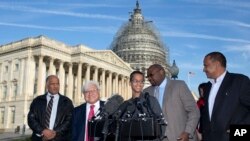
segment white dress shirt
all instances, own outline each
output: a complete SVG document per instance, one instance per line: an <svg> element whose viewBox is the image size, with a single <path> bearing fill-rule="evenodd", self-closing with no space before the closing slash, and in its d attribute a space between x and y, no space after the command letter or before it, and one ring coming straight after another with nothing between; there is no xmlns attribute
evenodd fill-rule
<svg viewBox="0 0 250 141"><path fill-rule="evenodd" d="M88 130L88 126L87 128L88 124L87 125L88 122L88 117L90 109L90 107L91 105L95 105L94 110L95 116L96 116L98 109L99 111L100 105L100 101L98 101L94 104L91 104L87 103L86 105L86 109L85 122L85 131ZM86 138L86 133L84 138L85 140Z"/></svg>
<svg viewBox="0 0 250 141"><path fill-rule="evenodd" d="M211 90L210 91L208 100L209 112L210 120L211 120L213 109L214 104L216 96L217 96L218 91L225 76L226 72L226 71L215 80L214 79L210 79L210 81L212 84Z"/></svg>
<svg viewBox="0 0 250 141"><path fill-rule="evenodd" d="M163 100L165 88L167 83L167 79L165 78L161 84L159 85L161 86L155 86L155 91L154 95L157 99L162 109L163 104Z"/></svg>
<svg viewBox="0 0 250 141"><path fill-rule="evenodd" d="M55 120L57 115L57 110L59 98L59 94L55 94L53 95L48 92L47 97L46 95L47 102L47 106L51 98L50 96L54 96L53 101L53 105L51 113L50 122L49 129L53 130L54 124L55 124Z"/></svg>

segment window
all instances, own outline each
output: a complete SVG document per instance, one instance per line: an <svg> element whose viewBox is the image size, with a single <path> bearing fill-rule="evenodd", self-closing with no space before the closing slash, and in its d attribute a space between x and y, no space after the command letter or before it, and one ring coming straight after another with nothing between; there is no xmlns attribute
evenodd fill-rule
<svg viewBox="0 0 250 141"><path fill-rule="evenodd" d="M17 95L18 85L16 83L14 86L13 93L16 98Z"/></svg>
<svg viewBox="0 0 250 141"><path fill-rule="evenodd" d="M8 71L8 66L5 66L5 73L9 72Z"/></svg>
<svg viewBox="0 0 250 141"><path fill-rule="evenodd" d="M7 96L7 85L3 86L3 98L6 98Z"/></svg>
<svg viewBox="0 0 250 141"><path fill-rule="evenodd" d="M0 124L4 124L4 118L5 108L4 107L0 107Z"/></svg>
<svg viewBox="0 0 250 141"><path fill-rule="evenodd" d="M11 106L10 109L10 120L13 125L15 122L15 106Z"/></svg>
<svg viewBox="0 0 250 141"><path fill-rule="evenodd" d="M18 71L19 69L19 64L17 62L15 65L15 71Z"/></svg>

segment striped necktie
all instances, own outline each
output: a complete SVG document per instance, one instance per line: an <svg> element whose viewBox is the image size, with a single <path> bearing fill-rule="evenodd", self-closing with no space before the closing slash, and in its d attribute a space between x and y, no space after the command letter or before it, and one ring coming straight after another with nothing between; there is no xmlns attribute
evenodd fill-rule
<svg viewBox="0 0 250 141"><path fill-rule="evenodd" d="M49 128L50 122L51 113L53 105L53 100L54 96L49 96L51 97L46 109L45 123L45 127L48 128Z"/></svg>

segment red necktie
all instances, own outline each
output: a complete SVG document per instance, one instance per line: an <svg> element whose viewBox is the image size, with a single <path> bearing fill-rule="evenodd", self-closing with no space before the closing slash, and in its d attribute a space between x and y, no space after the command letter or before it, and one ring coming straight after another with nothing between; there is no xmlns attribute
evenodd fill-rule
<svg viewBox="0 0 250 141"><path fill-rule="evenodd" d="M90 110L88 116L88 121L91 120L94 115L94 109L95 105L91 105L90 108ZM94 141L94 138L89 136L88 133L88 124L87 122L86 135L86 141Z"/></svg>

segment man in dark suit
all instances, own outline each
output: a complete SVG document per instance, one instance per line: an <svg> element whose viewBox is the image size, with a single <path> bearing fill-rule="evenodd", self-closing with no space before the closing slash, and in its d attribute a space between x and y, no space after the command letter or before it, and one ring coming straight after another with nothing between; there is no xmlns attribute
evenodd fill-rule
<svg viewBox="0 0 250 141"><path fill-rule="evenodd" d="M225 57L222 53L218 52L211 52L205 56L203 63L205 64L203 70L206 74L206 76L211 80L207 84L207 91L205 91L205 104L203 112L201 113L202 119L202 133L203 141L229 141L230 125L233 124L250 124L250 81L248 77L244 75L240 74L230 73L226 70L226 64L227 62Z"/></svg>
<svg viewBox="0 0 250 141"><path fill-rule="evenodd" d="M46 87L47 91L44 95L38 96L33 100L30 106L30 110L28 114L28 123L29 127L33 130L32 139L32 141L69 141L70 139L69 135L72 113L73 108L74 108L71 100L65 96L61 95L59 92L60 87L58 77L54 75L51 75L47 77L46 82Z"/></svg>
<svg viewBox="0 0 250 141"><path fill-rule="evenodd" d="M104 101L100 101L100 90L99 85L97 82L93 81L88 81L84 86L82 91L84 96L85 102L79 106L74 108L73 112L72 123L72 141L92 141L93 139L89 137L88 132L88 127L87 122L88 124L88 119L93 117L89 117L89 116L91 112L91 107L93 107L93 113L96 114L99 108L104 106Z"/></svg>
<svg viewBox="0 0 250 141"><path fill-rule="evenodd" d="M158 64L153 64L148 68L147 73L147 78L151 84L148 88L144 89L144 92L147 92L157 98L162 108L163 113L165 118L168 123L165 134L168 137L163 141L197 141L197 137L195 133L196 128L199 120L200 114L199 110L193 97L190 91L184 81L178 80L171 80L166 77L164 68Z"/></svg>

